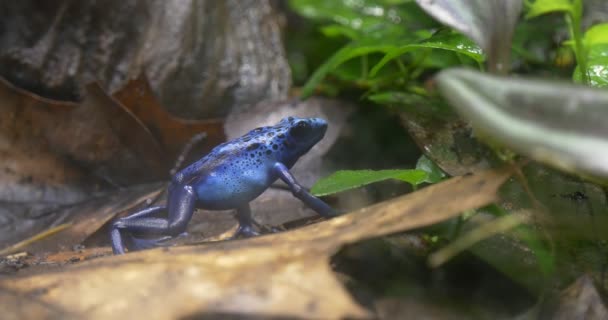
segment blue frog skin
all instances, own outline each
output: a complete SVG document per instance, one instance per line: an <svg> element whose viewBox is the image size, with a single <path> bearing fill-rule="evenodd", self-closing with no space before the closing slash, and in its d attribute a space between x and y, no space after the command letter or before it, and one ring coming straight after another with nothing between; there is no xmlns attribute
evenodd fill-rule
<svg viewBox="0 0 608 320"><path fill-rule="evenodd" d="M129 250L137 250L160 245L160 242L184 233L195 209L220 210L235 209L239 226L234 237L260 235L253 226L257 224L252 218L249 203L256 198L278 179L284 181L295 196L320 215L326 217L332 217L336 215L333 209L320 199L312 195L298 183L289 170L301 156L305 154L318 142L323 138L327 128L327 122L319 118L305 118L287 117L274 126L256 128L243 136L215 147L209 154L178 172L173 177L168 188L168 197L166 206L149 207L123 218L115 220L111 227L111 240L114 254L125 254L123 236L127 236L133 245ZM167 218L157 217L160 212L167 212ZM150 236L159 238L149 240Z"/></svg>

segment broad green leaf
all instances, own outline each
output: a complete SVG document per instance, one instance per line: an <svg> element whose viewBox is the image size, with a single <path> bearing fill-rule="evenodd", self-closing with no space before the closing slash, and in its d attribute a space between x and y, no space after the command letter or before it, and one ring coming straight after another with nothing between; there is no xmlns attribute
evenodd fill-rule
<svg viewBox="0 0 608 320"><path fill-rule="evenodd" d="M593 46L601 44L608 44L608 23L603 23L605 24L600 24L593 26L586 31L584 35L584 41L587 48L591 48Z"/></svg>
<svg viewBox="0 0 608 320"><path fill-rule="evenodd" d="M595 87L606 87L608 84L608 60L606 57L608 54L608 24L600 24L592 27L586 31L582 40L582 53L580 55L584 61L584 63L579 62L573 74L573 80L578 83L585 83ZM574 45L575 41L570 41L569 45Z"/></svg>
<svg viewBox="0 0 608 320"><path fill-rule="evenodd" d="M385 0L334 0L330 1L320 0L290 0L290 6L294 11L310 19L321 21L331 21L358 34L357 38L373 36L379 38L388 35L396 35L405 34L407 26L419 22L426 25L432 21L417 8L413 3L401 1L397 2ZM353 33L350 32L347 34L352 37Z"/></svg>
<svg viewBox="0 0 608 320"><path fill-rule="evenodd" d="M432 37L420 43L407 44L389 51L372 69L369 75L373 76L386 64L392 60L410 51L423 48L448 50L463 54L479 62L483 62L484 58L481 48L469 39L459 34L451 33L446 35L444 34Z"/></svg>
<svg viewBox="0 0 608 320"><path fill-rule="evenodd" d="M528 0L524 3L526 3L527 11L526 18L530 18L538 16L549 13L558 12L571 12L574 10L573 5L571 0Z"/></svg>
<svg viewBox="0 0 608 320"><path fill-rule="evenodd" d="M587 61L587 73L588 77L589 85L596 87L608 87L608 56L594 58ZM583 82L580 68L580 64L574 71L573 80L578 83L582 83Z"/></svg>
<svg viewBox="0 0 608 320"><path fill-rule="evenodd" d="M424 155L422 155L417 162L416 169L421 170L427 173L427 177L425 182L432 183L436 183L442 180L447 176L434 162Z"/></svg>
<svg viewBox="0 0 608 320"><path fill-rule="evenodd" d="M348 170L336 172L330 176L319 180L311 189L312 193L317 196L322 196L336 193L352 189L373 183L389 179L395 179L407 182L413 185L416 185L425 182L427 178L427 173L421 170L416 170L413 169L409 170L358 170L352 171Z"/></svg>
<svg viewBox="0 0 608 320"><path fill-rule="evenodd" d="M566 171L595 177L608 178L608 91L566 83L493 76L465 69L449 69L441 72L437 78L438 86L442 96L466 118L470 120L479 134L534 159Z"/></svg>
<svg viewBox="0 0 608 320"><path fill-rule="evenodd" d="M608 43L603 43L599 44L596 44L590 47L588 51L587 55L590 61L591 60L606 57L608 57Z"/></svg>
<svg viewBox="0 0 608 320"><path fill-rule="evenodd" d="M519 17L522 5L522 0L415 0L418 4L428 13L439 21L459 31L472 39L487 53L488 69L500 73L508 71L513 31Z"/></svg>

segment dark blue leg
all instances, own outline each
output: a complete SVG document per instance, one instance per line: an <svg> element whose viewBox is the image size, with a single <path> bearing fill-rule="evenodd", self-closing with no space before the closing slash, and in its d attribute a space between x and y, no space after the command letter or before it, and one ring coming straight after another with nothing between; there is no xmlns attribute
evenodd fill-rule
<svg viewBox="0 0 608 320"><path fill-rule="evenodd" d="M336 212L328 205L320 199L312 195L301 186L297 182L294 177L289 171L287 167L281 163L276 163L273 168L274 172L280 179L286 183L292 192L294 196L301 200L308 206L315 211L320 215L324 217L332 217L337 216Z"/></svg>
<svg viewBox="0 0 608 320"><path fill-rule="evenodd" d="M111 234L113 250L115 254L123 254L125 251L121 236L121 232L125 232L131 235L156 236L168 236L173 237L177 236L185 231L195 209L196 196L191 186L175 186L171 188L167 206L168 218L157 218L149 217L164 207L160 207L148 208L128 217L120 219L113 223L111 230Z"/></svg>
<svg viewBox="0 0 608 320"><path fill-rule="evenodd" d="M260 234L259 232L255 231L254 226L256 223L251 216L251 211L248 203L243 206L236 209L236 217L238 221L238 227L236 233L230 238L236 238L240 236L248 237L252 236L256 236Z"/></svg>
<svg viewBox="0 0 608 320"><path fill-rule="evenodd" d="M132 247L136 250L143 250L166 245L166 241L180 237L184 237L188 235L188 232L184 232L175 237L171 236L164 236L156 238L139 238L129 235L127 243L129 243L128 247L130 248Z"/></svg>
<svg viewBox="0 0 608 320"><path fill-rule="evenodd" d="M154 215L161 211L167 210L165 206L159 206L155 207L151 207L143 209L135 213L125 217L119 219L112 224L111 231L111 241L114 254L124 254L124 246L121 235L120 230L116 226L120 221L124 221L141 218L146 218Z"/></svg>

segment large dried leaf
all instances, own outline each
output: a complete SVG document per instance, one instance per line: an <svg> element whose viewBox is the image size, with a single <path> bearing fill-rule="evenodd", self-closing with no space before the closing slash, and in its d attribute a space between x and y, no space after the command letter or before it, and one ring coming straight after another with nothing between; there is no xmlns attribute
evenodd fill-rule
<svg viewBox="0 0 608 320"><path fill-rule="evenodd" d="M31 96L13 87L2 79L0 79L0 141L0 156L2 160L0 197L4 201L24 202L29 201L40 201L57 204L68 203L82 199L83 195L78 190L87 179L86 173L73 166L59 155L55 153L54 146L48 144L48 134L47 127L41 119L48 118L48 122L55 122L56 130L62 130L60 119L66 117L78 107L74 104L64 103Z"/></svg>
<svg viewBox="0 0 608 320"><path fill-rule="evenodd" d="M61 140L54 143L67 145L65 152L75 159L82 160L85 165L91 167L98 167L101 176L111 181L126 185L133 184L137 181L153 181L157 176L162 176L170 166L171 160L145 124L117 101L105 93L97 83L86 85L86 93L84 101L75 109L74 116L78 115L79 121L72 120L72 131L67 131L63 133L73 134L80 139L69 140L67 136L61 136ZM108 148L103 148L98 145L99 141L108 139L115 143ZM99 126L98 132L87 132L86 126L95 123ZM98 147L96 157L90 158L91 154L86 149L91 147ZM103 153L103 157L98 156Z"/></svg>
<svg viewBox="0 0 608 320"><path fill-rule="evenodd" d="M160 172L165 173L170 166L158 143L143 124L116 101L106 95L97 84L88 84L85 99L79 104L60 102L41 98L13 87L5 81L1 86L2 110L11 122L5 126L5 137L13 137L13 144L18 144L17 149L24 148L42 150L61 161L62 165L70 169L79 166L99 177L117 184L129 184L154 179Z"/></svg>
<svg viewBox="0 0 608 320"><path fill-rule="evenodd" d="M18 89L1 79L0 84L0 111L3 115L0 119L0 156L2 164L0 172L0 200L3 204L0 210L0 244L4 246L24 239L62 221L61 207L99 196L108 190L106 180L113 184L130 184L158 179L166 176L173 161L167 161L167 155L146 126L128 110L110 97L97 84L90 84L83 102L79 104L49 100ZM91 226L100 227L92 222Z"/></svg>
<svg viewBox="0 0 608 320"><path fill-rule="evenodd" d="M113 97L119 101L123 105L152 133L162 146L170 159L177 159L182 148L195 135L202 132L206 134L199 156L207 152L217 145L226 140L224 134L223 121L217 119L211 120L186 120L174 117L163 108L159 103L150 86L146 76L143 74L137 78L129 82L121 89L113 94Z"/></svg>
<svg viewBox="0 0 608 320"><path fill-rule="evenodd" d="M330 256L345 244L432 224L457 215L463 211L487 204L495 200L497 188L508 178L510 172L504 170L483 172L475 175L459 177L425 188L415 193L400 197L327 221L287 232L237 241L221 242L198 246L144 251L117 257L104 257L51 273L0 280L0 303L4 317L17 318L26 316L36 318L61 317L98 319L146 317L152 319L170 319L199 316L205 314L251 314L314 318L366 317L370 314L354 302L332 273L328 263Z"/></svg>
<svg viewBox="0 0 608 320"><path fill-rule="evenodd" d="M31 253L38 253L64 250L68 250L75 246L82 244L84 240L93 234L117 214L123 213L133 208L147 199L151 199L157 196L160 191L159 184L137 186L113 192L105 196L95 197L74 205L62 207L48 212L43 216L32 219L23 219L22 224L27 224L29 228L15 229L0 236L0 251L7 253L25 250ZM68 225L60 231L41 240L30 243L26 241L44 231L64 224ZM14 246L25 240L27 245Z"/></svg>

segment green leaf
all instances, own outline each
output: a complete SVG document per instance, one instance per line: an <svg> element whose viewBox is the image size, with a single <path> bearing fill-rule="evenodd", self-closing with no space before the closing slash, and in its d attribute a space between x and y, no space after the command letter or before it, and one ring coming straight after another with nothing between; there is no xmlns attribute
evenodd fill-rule
<svg viewBox="0 0 608 320"><path fill-rule="evenodd" d="M302 89L302 98L308 98L327 74L345 62L353 58L376 52L386 52L396 47L389 44L369 43L369 41L365 41L361 42L354 42L344 47L335 53L314 72Z"/></svg>
<svg viewBox="0 0 608 320"><path fill-rule="evenodd" d="M427 177L425 182L431 183L435 183L439 182L444 179L447 175L430 159L424 155L422 155L417 162L416 169L421 170L427 173Z"/></svg>
<svg viewBox="0 0 608 320"><path fill-rule="evenodd" d="M590 61L591 60L606 57L608 57L608 43L603 43L599 44L596 44L590 47L588 51L587 55Z"/></svg>
<svg viewBox="0 0 608 320"><path fill-rule="evenodd" d="M434 49L440 49L447 50L463 54L479 62L483 62L484 58L481 48L469 39L459 34L452 33L433 36L420 43L408 44L391 50L384 56L382 60L373 67L370 73L371 76L375 76L380 69L386 64L392 60L412 50L425 48Z"/></svg>
<svg viewBox="0 0 608 320"><path fill-rule="evenodd" d="M352 171L348 170L336 172L330 176L319 180L311 189L312 194L318 196L322 196L336 193L352 189L376 182L391 179L395 179L407 182L413 185L416 185L425 182L427 178L427 173L421 170L414 170L409 170L358 170Z"/></svg>
<svg viewBox="0 0 608 320"><path fill-rule="evenodd" d="M325 36L330 37L344 36L351 39L351 40L355 40L359 38L359 34L354 30L348 27L341 25L330 25L321 28L321 31Z"/></svg>
<svg viewBox="0 0 608 320"><path fill-rule="evenodd" d="M587 73L588 77L589 85L596 87L608 87L608 56L600 57L588 60L587 65ZM573 80L578 83L582 83L583 81L580 66L577 66L574 72L573 76Z"/></svg>
<svg viewBox="0 0 608 320"><path fill-rule="evenodd" d="M588 49L595 45L604 44L608 44L608 23L601 24L595 25L590 28L585 32L584 37L584 42Z"/></svg>
<svg viewBox="0 0 608 320"><path fill-rule="evenodd" d="M526 15L527 19L549 13L558 12L571 12L574 10L573 5L571 0L538 0L534 1L526 1L526 6L528 11Z"/></svg>
<svg viewBox="0 0 608 320"><path fill-rule="evenodd" d="M356 1L348 0L334 0L330 1L322 0L292 0L288 3L294 11L310 19L318 21L330 21L344 27L343 32L347 29L352 30L347 34L353 37L353 32L358 34L355 38L361 38L365 36L373 36L380 38L389 35L402 35L406 33L408 25L421 23L425 25L432 21L429 17L425 15L410 1L368 0L360 0Z"/></svg>
<svg viewBox="0 0 608 320"><path fill-rule="evenodd" d="M504 73L508 71L511 48L511 40L515 26L518 20L522 5L522 0L415 0L419 5L428 13L439 21L457 30L470 38L480 46L487 54L488 69L492 72Z"/></svg>
<svg viewBox="0 0 608 320"><path fill-rule="evenodd" d="M471 121L478 135L492 140L539 161L567 171L594 177L608 178L608 108L608 91L567 83L492 76L466 69L448 69L440 73L437 78L438 87L443 97L465 117Z"/></svg>

